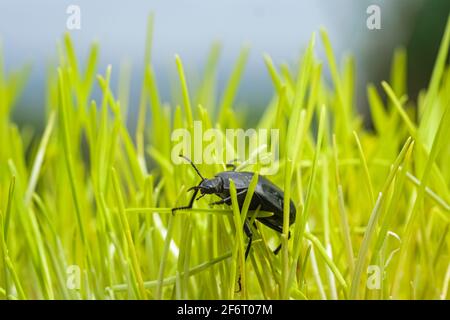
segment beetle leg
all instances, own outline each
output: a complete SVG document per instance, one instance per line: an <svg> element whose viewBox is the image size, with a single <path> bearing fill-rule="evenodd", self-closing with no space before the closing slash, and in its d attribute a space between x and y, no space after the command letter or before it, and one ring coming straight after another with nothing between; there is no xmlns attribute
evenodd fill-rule
<svg viewBox="0 0 450 320"><path fill-rule="evenodd" d="M245 261L246 261L251 249L253 233L252 232L249 224L248 221L245 221L244 226L244 231L248 238L248 242L247 247L245 253ZM241 290L241 275L240 273L238 280L239 289L235 292L240 292Z"/></svg>
<svg viewBox="0 0 450 320"><path fill-rule="evenodd" d="M273 252L274 255L277 255L281 249L282 245L281 242Z"/></svg>
<svg viewBox="0 0 450 320"><path fill-rule="evenodd" d="M209 205L216 205L227 204L227 202L231 201L231 196L228 197L223 199L215 202L210 203ZM237 196L239 196L244 194L248 191L245 189L237 193Z"/></svg>
<svg viewBox="0 0 450 320"><path fill-rule="evenodd" d="M206 193L201 194L197 199L196 197L196 201L200 199L205 196L206 196Z"/></svg>
<svg viewBox="0 0 450 320"><path fill-rule="evenodd" d="M225 204L226 202L231 200L231 197L227 197L227 198L214 202L213 202L209 204L210 206L217 205Z"/></svg>
<svg viewBox="0 0 450 320"><path fill-rule="evenodd" d="M237 157L236 159L234 159L227 163L226 166L228 168L232 168L231 171L235 171L237 166L233 163L239 160Z"/></svg>
<svg viewBox="0 0 450 320"><path fill-rule="evenodd" d="M282 244L280 243L277 248L273 251L273 252L276 256L279 252L282 246ZM288 240L290 239L291 235L290 231L289 230L288 236Z"/></svg>
<svg viewBox="0 0 450 320"><path fill-rule="evenodd" d="M248 221L247 220L244 224L244 231L246 234L248 238L248 242L247 247L245 253L245 260L247 260L247 258L250 252L250 250L252 243L253 234L250 227L248 223Z"/></svg>
<svg viewBox="0 0 450 320"><path fill-rule="evenodd" d="M242 287L241 284L241 275L239 275L238 282L238 287L239 289L234 292L237 293L241 292Z"/></svg>
<svg viewBox="0 0 450 320"><path fill-rule="evenodd" d="M195 189L195 190L190 200L188 205L180 207L172 208L172 215L174 215L175 211L190 209L193 207L193 203L197 194L199 190L200 189Z"/></svg>

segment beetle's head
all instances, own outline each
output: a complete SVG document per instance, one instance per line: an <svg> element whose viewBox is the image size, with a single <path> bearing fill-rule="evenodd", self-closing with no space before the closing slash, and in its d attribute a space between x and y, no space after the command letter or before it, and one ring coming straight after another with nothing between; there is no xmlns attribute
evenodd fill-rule
<svg viewBox="0 0 450 320"><path fill-rule="evenodd" d="M223 182L222 178L218 177L214 177L216 178L202 180L198 186L193 188L195 188L199 189L202 194L214 194L222 192L223 188Z"/></svg>
<svg viewBox="0 0 450 320"><path fill-rule="evenodd" d="M199 185L189 188L188 191L193 190L199 190L202 195L200 198L204 195L209 194L219 193L223 191L223 181L221 177L215 177L211 179L207 179L202 176L200 172L191 160L187 157L180 154L180 158L181 157L188 161L202 180L199 184Z"/></svg>

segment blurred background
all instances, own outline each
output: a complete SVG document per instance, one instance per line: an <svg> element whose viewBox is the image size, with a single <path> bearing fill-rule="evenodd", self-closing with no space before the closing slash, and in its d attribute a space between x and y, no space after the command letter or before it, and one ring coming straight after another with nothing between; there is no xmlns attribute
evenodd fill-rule
<svg viewBox="0 0 450 320"><path fill-rule="evenodd" d="M14 70L28 63L32 68L24 93L17 103L14 115L17 122L39 126L44 118L45 85L48 68L57 65L57 43L66 31L70 32L79 57L84 59L92 42L97 41L100 46L100 65L99 72L104 73L107 64L113 65L113 87L117 88L119 66L129 66L131 86L130 97L130 124L135 121L143 72L147 16L151 13L155 16L152 56L162 100L169 101L176 82L174 55L179 54L183 60L187 73L189 87L194 87L201 75L211 46L218 41L222 45L218 77L220 93L243 46L248 46L251 50L236 103L257 114L269 102L273 91L271 82L262 57L263 53L269 53L276 64L284 62L294 67L312 33L323 26L327 29L338 60L350 53L355 57L357 74L357 87L356 98L358 109L364 115L367 106L366 85L370 81L379 85L381 80L388 79L390 64L394 49L399 46L405 46L408 54L408 87L409 97L414 99L419 89L427 86L428 82L450 8L450 0L342 0L338 1L258 0L237 0L217 1L195 0L176 0L132 2L104 0L100 1L2 0L0 4L0 40L6 72ZM366 25L368 5L377 4L381 10L381 30L369 30ZM81 10L81 30L67 30L66 22L69 16L66 12L69 5L78 5ZM317 41L317 56L324 58L322 43Z"/></svg>

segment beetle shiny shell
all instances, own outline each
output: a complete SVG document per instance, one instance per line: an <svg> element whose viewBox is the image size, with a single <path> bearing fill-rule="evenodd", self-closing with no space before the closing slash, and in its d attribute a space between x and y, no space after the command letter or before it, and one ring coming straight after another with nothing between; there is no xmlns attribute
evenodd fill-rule
<svg viewBox="0 0 450 320"><path fill-rule="evenodd" d="M231 205L230 186L230 179L234 182L237 194L237 201L241 210L250 184L254 174L253 172L224 171L217 174L211 179L204 178L190 159L182 155L179 155L190 163L202 180L198 185L190 188L189 190L195 190L187 206L177 207L172 209L172 213L181 210L191 209L198 193L201 192L200 198L207 194L215 194L223 200L213 202L212 205L217 205L224 204ZM257 220L277 232L282 233L283 223L284 217L283 213L284 199L284 192L269 180L263 176L259 176L257 184L248 210L255 210L259 207L263 211L273 212L273 215L269 217L258 217ZM244 257L247 258L251 247L252 239L252 233L247 220L244 224L244 230L249 240ZM294 223L296 216L296 211L294 203L290 200L289 224ZM274 251L275 255L280 249L280 246Z"/></svg>

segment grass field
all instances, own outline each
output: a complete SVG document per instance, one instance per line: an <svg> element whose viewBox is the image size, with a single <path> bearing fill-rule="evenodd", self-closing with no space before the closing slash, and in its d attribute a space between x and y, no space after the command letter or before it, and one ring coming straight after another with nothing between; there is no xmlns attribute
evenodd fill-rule
<svg viewBox="0 0 450 320"><path fill-rule="evenodd" d="M59 66L50 70L47 83L46 120L44 133L14 123L10 114L26 82L27 70L5 74L0 50L0 297L7 299L412 299L448 299L450 275L450 143L450 69L448 62L450 23L449 18L428 87L413 101L407 95L406 52L399 48L392 57L391 78L380 84L367 84L367 93L374 128L368 129L357 112L354 99L355 79L354 60L349 56L339 64L333 53L331 42L324 30L312 38L295 69L272 61L269 55L263 57L274 88L273 99L265 108L256 128L280 129L279 172L268 178L284 190L285 200L292 199L297 207L297 219L290 229L292 237L287 240L288 224L281 235L262 225L253 230L254 244L248 260L244 260L246 237L242 230L243 216L255 218L259 212L239 212L238 206L211 208L207 204L218 199L210 195L195 203L194 209L171 214L171 208L188 203L190 195L186 190L200 181L188 164L173 165L171 133L176 128L192 129L193 120L202 121L203 128L246 128L248 114L235 107L235 98L248 53L245 49L239 56L224 91L216 93L216 77L219 47L212 48L200 85L194 90L180 58L174 58L178 73L176 96L171 104L161 101L151 62L152 19L149 20L145 67L136 132L130 132L126 125L128 108L128 78L121 73L118 92L111 90L110 76L119 66L98 70L99 46L93 45L83 66L75 53L74 45L67 34L58 46ZM198 167L208 178L225 169L224 164L204 165ZM100 87L104 95L100 101L90 100L94 86ZM319 61L314 53L324 49L327 61ZM271 252L280 242L284 244L279 255ZM330 71L332 82L324 78L325 69ZM245 170L260 171L257 163ZM238 291L239 274L242 288Z"/></svg>

